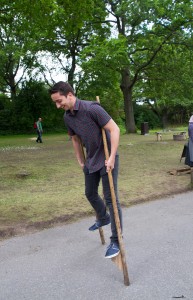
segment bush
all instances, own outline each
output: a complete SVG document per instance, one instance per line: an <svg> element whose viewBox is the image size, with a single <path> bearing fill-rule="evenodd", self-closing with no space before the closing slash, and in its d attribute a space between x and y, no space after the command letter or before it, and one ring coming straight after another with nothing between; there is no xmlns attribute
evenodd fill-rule
<svg viewBox="0 0 193 300"><path fill-rule="evenodd" d="M148 107L144 105L137 105L137 103L134 107L134 115L136 123L136 126L139 130L141 127L141 123L146 122L148 122L149 128L149 129L153 129L162 127L161 121L160 120L158 116Z"/></svg>
<svg viewBox="0 0 193 300"><path fill-rule="evenodd" d="M4 95L0 95L0 122L1 134L6 134L31 133L35 132L33 127L35 120L36 122L40 116L43 121L43 128L44 132L58 132L65 131L64 123L63 118L64 111L57 110L54 104L51 100L48 90L44 83L30 80L29 82L25 82L19 94L12 101Z"/></svg>

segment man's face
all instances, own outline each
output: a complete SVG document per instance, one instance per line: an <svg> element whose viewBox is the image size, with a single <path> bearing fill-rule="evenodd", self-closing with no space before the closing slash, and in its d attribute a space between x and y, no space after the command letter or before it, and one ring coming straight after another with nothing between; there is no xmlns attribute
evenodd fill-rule
<svg viewBox="0 0 193 300"><path fill-rule="evenodd" d="M60 108L66 110L64 111L69 110L73 108L74 104L72 100L73 99L73 95L70 93L66 96L62 95L58 92L51 95L52 101L57 105L55 106L59 109Z"/></svg>

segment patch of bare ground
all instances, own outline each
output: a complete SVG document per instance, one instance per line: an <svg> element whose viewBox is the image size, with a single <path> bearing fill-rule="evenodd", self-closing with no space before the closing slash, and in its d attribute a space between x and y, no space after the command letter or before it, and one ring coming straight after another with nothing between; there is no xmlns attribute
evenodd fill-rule
<svg viewBox="0 0 193 300"><path fill-rule="evenodd" d="M22 222L22 223L10 226L6 226L5 228L1 228L0 231L0 240L2 240L17 236L21 236L27 234L32 233L56 226L59 226L72 223L86 217L85 213L78 213L76 214L59 216L49 220L30 223L26 223Z"/></svg>
<svg viewBox="0 0 193 300"><path fill-rule="evenodd" d="M61 216L45 221L34 222L29 224L27 223L21 223L14 226L8 226L5 228L0 229L0 240L4 240L12 237L25 235L26 234L35 233L35 232L54 227L72 223L91 215L89 212L86 216L85 213L75 213L77 214L65 215ZM130 207L134 205L137 205L151 201L160 200L158 199L163 199L167 200L167 198L172 196L173 195L179 194L187 192L191 190L191 188L182 188L177 191L172 191L165 193L161 195L152 195L145 198L139 198L132 201L127 205L126 206L123 202L122 207L122 208L126 208ZM94 217L94 212L93 215Z"/></svg>

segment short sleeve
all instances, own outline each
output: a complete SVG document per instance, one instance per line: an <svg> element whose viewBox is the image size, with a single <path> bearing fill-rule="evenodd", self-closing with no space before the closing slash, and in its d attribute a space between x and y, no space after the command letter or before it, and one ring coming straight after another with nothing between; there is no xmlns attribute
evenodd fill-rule
<svg viewBox="0 0 193 300"><path fill-rule="evenodd" d="M71 136L75 135L75 133L68 125L67 127L68 135Z"/></svg>
<svg viewBox="0 0 193 300"><path fill-rule="evenodd" d="M94 102L90 105L89 112L91 119L97 123L100 127L104 127L107 124L111 118L111 117L101 106L98 102Z"/></svg>

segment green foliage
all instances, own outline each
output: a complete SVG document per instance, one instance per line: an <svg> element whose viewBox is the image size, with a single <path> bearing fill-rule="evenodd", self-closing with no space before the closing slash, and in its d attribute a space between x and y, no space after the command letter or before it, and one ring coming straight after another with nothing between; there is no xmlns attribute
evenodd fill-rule
<svg viewBox="0 0 193 300"><path fill-rule="evenodd" d="M23 1L21 1L19 7L15 1L9 1L5 3L2 3L1 9L0 24L0 40L1 44L0 53L0 91L4 92L6 91L10 92L12 99L17 95L18 83L22 79L26 69L33 67L33 55L32 51L35 40L30 38L30 32L26 30L28 22L24 16L21 12L21 6ZM18 71L22 69L22 72L18 76Z"/></svg>
<svg viewBox="0 0 193 300"><path fill-rule="evenodd" d="M134 108L134 112L136 123L137 128L140 129L141 127L141 123L146 122L148 122L148 125L149 129L153 129L162 127L162 126L161 122L159 118L148 106L144 105L135 105Z"/></svg>
<svg viewBox="0 0 193 300"><path fill-rule="evenodd" d="M89 68L81 69L84 74L80 80L76 88L77 94L79 98L89 99L95 101L97 96L99 96L101 104L105 110L109 113L116 122L120 123L120 113L123 109L123 98L118 84L119 80L118 79L118 75L112 70L106 73L105 65L97 63L94 68L95 61L89 61Z"/></svg>
<svg viewBox="0 0 193 300"><path fill-rule="evenodd" d="M174 47L171 45L165 45L163 48L162 54L160 53L151 65L146 71L143 76L145 84L139 84L135 92L136 99L142 97L145 102L153 109L160 118L166 117L170 123L186 122L192 111L193 85L192 82L193 70L192 57L192 53L190 48L191 40L187 39L187 45L180 44Z"/></svg>
<svg viewBox="0 0 193 300"><path fill-rule="evenodd" d="M193 9L191 0L182 1L162 0L135 1L127 0L118 1L86 0L72 2L68 0L45 0L35 1L23 0L17 1L1 0L0 19L0 91L5 94L8 90L12 100L7 108L0 99L1 124L5 124L4 118L10 118L8 127L12 130L30 130L31 122L41 114L48 129L55 124L61 129L62 112L58 112L52 107L47 105L48 101L41 87L37 87L39 94L33 87L32 82L40 78L40 73L44 74L46 83L47 81L45 70L49 72L52 79L52 71L49 65L43 66L39 59L45 53L50 55L61 65L53 68L66 75L70 83L75 87L80 98L95 99L96 95L100 96L102 106L118 121L125 119L126 131L131 132L135 127L133 115L133 105L136 100L145 101L160 120L168 117L172 122L187 119L192 109L193 88L191 79L193 74L193 63L192 54L193 44L192 33ZM180 118L176 117L180 112ZM32 72L36 67L36 72Z"/></svg>
<svg viewBox="0 0 193 300"><path fill-rule="evenodd" d="M0 110L0 135L11 133L12 133L12 128L11 128L9 120L11 120L11 111L7 109L3 109L5 110Z"/></svg>
<svg viewBox="0 0 193 300"><path fill-rule="evenodd" d="M40 117L42 117L43 123L43 127L45 132L52 131L64 130L63 115L63 111L58 111L53 103L50 98L47 87L41 82L30 81L25 83L17 97L11 103L10 109L5 109L0 110L0 125L2 132L23 133L30 133L34 132L33 126L34 122Z"/></svg>
<svg viewBox="0 0 193 300"><path fill-rule="evenodd" d="M12 102L11 102L9 97L3 94L0 94L0 134L4 134L6 132L11 132L10 123L9 125L9 120L11 120L11 112Z"/></svg>
<svg viewBox="0 0 193 300"><path fill-rule="evenodd" d="M40 82L28 81L21 91L16 100L15 105L15 109L17 112L17 120L20 113L21 123L25 123L29 131L34 121L41 117L43 121L44 130L50 130L56 128L64 127L63 122L63 117L62 119L63 112L58 113L57 109L51 100L48 90L44 83ZM22 118L28 114L27 118Z"/></svg>
<svg viewBox="0 0 193 300"><path fill-rule="evenodd" d="M164 1L146 1L136 2L125 0L121 1L105 1L108 3L109 21L112 27L112 34L108 38L101 40L94 36L90 43L85 49L82 57L83 61L81 67L85 70L91 70L103 66L102 68L107 70L105 73L111 72L112 69L120 75L120 85L124 98L124 107L126 119L126 128L128 132L136 129L134 128L132 110L133 112L132 101L133 91L135 91L135 86L140 84L141 88L139 89L140 93L139 98L145 99L143 94L147 84L147 74L150 76L159 74L159 69L154 68L154 63L158 55L163 61L167 51L167 46L177 50L178 45L184 45L183 51L189 41L191 29L192 16L190 10L192 11L191 1L181 2L172 1L168 0ZM170 62L168 59L166 64L170 69ZM175 65L180 67L180 65L175 63ZM179 84L181 89L182 83ZM151 66L153 70L151 74Z"/></svg>

